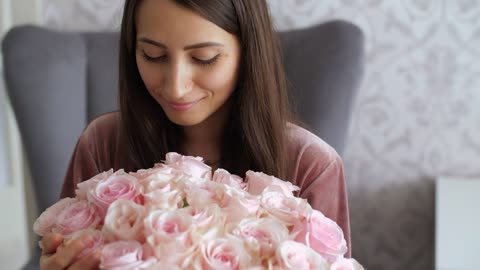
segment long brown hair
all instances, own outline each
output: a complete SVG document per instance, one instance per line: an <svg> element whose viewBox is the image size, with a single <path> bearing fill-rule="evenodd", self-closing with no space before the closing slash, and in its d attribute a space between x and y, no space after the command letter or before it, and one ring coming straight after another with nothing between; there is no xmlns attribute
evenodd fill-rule
<svg viewBox="0 0 480 270"><path fill-rule="evenodd" d="M242 177L247 169L259 171L284 179L288 176L287 166L288 158L287 153L286 122L292 119L288 102L287 85L278 36L273 28L266 0L172 0L176 3L193 11L219 26L226 31L237 36L241 45L241 63L237 86L231 98L234 107L229 118L222 140L221 167ZM180 152L181 140L181 129L169 120L158 103L150 96L140 76L135 59L136 33L135 23L136 9L139 0L126 0L121 28L119 66L119 99L123 129L128 139L130 154L136 168L147 168L164 159L166 153L171 151Z"/></svg>

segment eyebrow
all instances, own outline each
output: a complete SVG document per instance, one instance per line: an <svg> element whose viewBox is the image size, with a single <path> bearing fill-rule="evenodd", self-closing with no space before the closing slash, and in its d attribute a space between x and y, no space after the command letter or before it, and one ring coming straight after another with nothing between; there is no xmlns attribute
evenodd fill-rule
<svg viewBox="0 0 480 270"><path fill-rule="evenodd" d="M183 49L185 50L189 50L207 47L222 47L225 45L215 42L201 42L203 43L199 43L185 46ZM138 39L138 42L142 42L146 43L165 49L167 49L167 47L163 44L159 42L143 37Z"/></svg>

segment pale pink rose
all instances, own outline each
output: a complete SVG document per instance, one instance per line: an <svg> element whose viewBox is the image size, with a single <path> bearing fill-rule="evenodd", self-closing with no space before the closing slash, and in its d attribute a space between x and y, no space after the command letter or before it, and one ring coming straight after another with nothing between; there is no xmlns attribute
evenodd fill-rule
<svg viewBox="0 0 480 270"><path fill-rule="evenodd" d="M158 260L154 257L145 257L145 256L143 257L148 259L144 259L143 263L135 270L142 270L151 269L156 265L158 265ZM172 264L172 268L170 268L171 265L167 264L169 265L164 265L168 268L162 268L165 269L176 269Z"/></svg>
<svg viewBox="0 0 480 270"><path fill-rule="evenodd" d="M148 258L155 257L155 250L152 248L153 247L146 242L142 244L143 250L143 258Z"/></svg>
<svg viewBox="0 0 480 270"><path fill-rule="evenodd" d="M101 223L102 219L99 211L97 207L93 204L88 201L84 200L79 200L68 205L61 211L57 215L55 225L52 229L53 232L62 234L63 235L68 235L78 231L91 228L91 229L95 229Z"/></svg>
<svg viewBox="0 0 480 270"><path fill-rule="evenodd" d="M308 216L303 220L295 224L291 234L296 235L295 240L305 244L313 249L325 258L326 258L329 263L332 263L343 256L347 251L347 246L342 229L332 220L324 216L320 211L312 210Z"/></svg>
<svg viewBox="0 0 480 270"><path fill-rule="evenodd" d="M184 269L182 268L178 265L175 263L174 263L167 261L158 261L146 267L142 268L142 270L167 270L165 269L172 270L180 270Z"/></svg>
<svg viewBox="0 0 480 270"><path fill-rule="evenodd" d="M226 214L227 218L226 223L234 223L246 218L256 217L258 213L260 208L260 204L258 196L254 196L245 191L237 189L227 187L226 191L223 196L221 203L222 211Z"/></svg>
<svg viewBox="0 0 480 270"><path fill-rule="evenodd" d="M243 240L246 245L253 253L258 255L261 260L266 259L274 255L276 250L281 242L288 240L289 232L286 226L279 221L274 219L269 218L255 219L243 219L231 233L233 235Z"/></svg>
<svg viewBox="0 0 480 270"><path fill-rule="evenodd" d="M154 181L159 181L174 184L182 180L185 175L183 173L165 165L161 167L157 165L155 169L144 170L144 172L140 172L143 170L140 170L135 173L130 173L130 175L135 176L139 176L139 182L142 186L147 187L149 182Z"/></svg>
<svg viewBox="0 0 480 270"><path fill-rule="evenodd" d="M77 189L75 190L76 196L78 199L85 200L87 199L87 194L89 190L95 189L99 182L100 182L106 179L112 175L113 175L113 169L110 170L105 172L103 172L98 174L88 180L82 182L78 184L77 185Z"/></svg>
<svg viewBox="0 0 480 270"><path fill-rule="evenodd" d="M68 206L75 202L79 201L74 198L63 198L48 208L38 217L34 223L33 228L34 232L39 236L43 236L48 233L51 233L53 228L55 225L56 219L60 212Z"/></svg>
<svg viewBox="0 0 480 270"><path fill-rule="evenodd" d="M234 188L242 189L242 190L246 188L246 183L244 183L242 178L236 175L231 174L227 171L223 169L217 169L214 173L212 180L212 181L220 183L225 184Z"/></svg>
<svg viewBox="0 0 480 270"><path fill-rule="evenodd" d="M144 220L145 236L153 236L161 242L165 243L174 241L179 242L186 243L190 241L190 237L189 233L192 226L192 217L188 214L188 210L181 209L176 211L162 210L154 210L148 213L146 218Z"/></svg>
<svg viewBox="0 0 480 270"><path fill-rule="evenodd" d="M166 153L166 159L165 164L173 168L191 176L201 178L211 179L211 167L207 165L203 162L203 158L200 157L184 156L174 152Z"/></svg>
<svg viewBox="0 0 480 270"><path fill-rule="evenodd" d="M251 260L250 256L244 248L241 240L231 237L219 238L207 239L200 244L200 248L197 255L192 263L193 269L197 270L214 270L218 269L227 270L234 270L247 269L248 265Z"/></svg>
<svg viewBox="0 0 480 270"><path fill-rule="evenodd" d="M194 247L192 237L193 221L187 209L179 209L174 211L154 210L149 213L148 214L144 221L145 235L147 237L147 241L159 261L167 261L176 264L185 259L193 251Z"/></svg>
<svg viewBox="0 0 480 270"><path fill-rule="evenodd" d="M286 241L281 243L279 247L276 251L276 256L278 261L278 265L281 269L288 270L296 270L300 269L305 270L329 270L329 263L317 253L313 250L303 244L293 241Z"/></svg>
<svg viewBox="0 0 480 270"><path fill-rule="evenodd" d="M265 261L260 265L256 265L250 266L249 265L248 270L285 270L285 269L278 266L278 262L277 262L276 258L271 258L270 260Z"/></svg>
<svg viewBox="0 0 480 270"><path fill-rule="evenodd" d="M144 200L145 205L148 205L152 209L174 209L183 207L185 195L182 188L179 187L178 182L182 180L184 176L180 174L172 174L167 172L160 171L143 179L142 178L140 190Z"/></svg>
<svg viewBox="0 0 480 270"><path fill-rule="evenodd" d="M149 209L170 210L181 208L185 205L184 197L182 192L179 190L164 191L163 193L160 189L158 190L154 190L148 193L144 193L145 204Z"/></svg>
<svg viewBox="0 0 480 270"><path fill-rule="evenodd" d="M143 252L143 248L141 244L136 241L116 241L118 242L113 242L106 245L104 247L101 254L101 258L100 269L119 270L135 270L140 269L147 263L151 263L148 261L144 261Z"/></svg>
<svg viewBox="0 0 480 270"><path fill-rule="evenodd" d="M364 270L364 267L358 263L355 259L351 258L341 258L332 264L330 270Z"/></svg>
<svg viewBox="0 0 480 270"><path fill-rule="evenodd" d="M65 241L72 241L77 238L87 236L85 235L91 236L92 240L88 246L80 253L76 256L76 260L78 260L91 254L97 251L101 251L105 243L105 238L102 232L98 230L86 229L88 230L84 230L78 231L65 238Z"/></svg>
<svg viewBox="0 0 480 270"><path fill-rule="evenodd" d="M287 196L293 196L293 192L300 190L300 188L287 181L282 180L272 176L260 172L246 171L246 178L247 186L246 188L248 192L254 195L260 195L264 190L269 191L278 191L283 193Z"/></svg>
<svg viewBox="0 0 480 270"><path fill-rule="evenodd" d="M305 199L294 197L285 196L283 193L275 192L266 192L261 194L260 202L262 209L268 213L269 215L282 221L288 226L292 225L299 220L303 219L311 209L312 211L311 207Z"/></svg>
<svg viewBox="0 0 480 270"><path fill-rule="evenodd" d="M135 172L130 172L129 174L133 176L138 179L141 183L142 179L148 178L148 177L157 173L172 174L173 170L171 167L165 166L167 165L160 163L158 163L154 165L154 167L147 169L141 169Z"/></svg>
<svg viewBox="0 0 480 270"><path fill-rule="evenodd" d="M103 216L105 215L107 210L111 203L112 203L118 199L123 199L133 201L137 203L142 204L142 197L140 191L138 180L134 177L126 173L122 170L119 170L112 175L105 179L99 182L94 189L90 189L87 195L88 200L92 202L97 205L101 212Z"/></svg>
<svg viewBox="0 0 480 270"><path fill-rule="evenodd" d="M144 243L145 239L143 232L144 224L144 219L146 214L143 206L127 200L119 199L109 206L105 219L103 229L102 229L109 241L124 240L135 240Z"/></svg>
<svg viewBox="0 0 480 270"><path fill-rule="evenodd" d="M186 244L181 242L171 241L173 242L162 242L158 239L157 239L152 235L147 238L147 243L151 248L154 254L158 261L167 265L174 265L178 266L182 269L190 269L186 267L190 262L193 255L198 248L198 245L195 243Z"/></svg>
<svg viewBox="0 0 480 270"><path fill-rule="evenodd" d="M225 224L226 216L217 205L212 204L202 209L189 206L184 208L187 212L192 218L192 223L194 224L196 232L201 234L216 226L221 226L222 228Z"/></svg>
<svg viewBox="0 0 480 270"><path fill-rule="evenodd" d="M188 204L198 208L203 208L210 204L218 204L221 208L225 206L223 202L226 190L226 186L225 185L210 181L196 180L198 181L193 181L185 182L185 186L186 200Z"/></svg>

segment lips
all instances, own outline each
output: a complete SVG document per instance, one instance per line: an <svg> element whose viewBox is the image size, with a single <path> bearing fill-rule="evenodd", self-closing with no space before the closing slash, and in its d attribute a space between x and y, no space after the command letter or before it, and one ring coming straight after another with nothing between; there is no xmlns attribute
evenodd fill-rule
<svg viewBox="0 0 480 270"><path fill-rule="evenodd" d="M197 101L191 102L182 103L172 102L168 102L168 103L172 109L179 111L186 111L193 107L195 105L200 101L198 99Z"/></svg>

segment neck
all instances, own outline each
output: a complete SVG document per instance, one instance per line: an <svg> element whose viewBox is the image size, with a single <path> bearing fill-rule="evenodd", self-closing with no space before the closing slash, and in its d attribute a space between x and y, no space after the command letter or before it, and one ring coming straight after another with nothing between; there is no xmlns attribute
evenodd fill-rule
<svg viewBox="0 0 480 270"><path fill-rule="evenodd" d="M199 156L203 157L206 163L210 165L215 165L221 160L221 145L222 139L227 122L229 113L229 106L228 102L200 124L193 126L183 127L183 132L185 140L183 147L184 153L191 156Z"/></svg>

